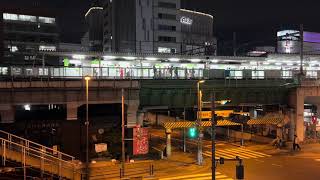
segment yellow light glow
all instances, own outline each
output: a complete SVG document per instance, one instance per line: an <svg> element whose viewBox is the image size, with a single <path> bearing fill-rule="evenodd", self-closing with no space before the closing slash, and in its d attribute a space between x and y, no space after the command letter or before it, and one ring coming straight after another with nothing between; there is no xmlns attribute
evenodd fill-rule
<svg viewBox="0 0 320 180"><path fill-rule="evenodd" d="M87 81L91 80L91 77L87 76L85 76L85 80Z"/></svg>
<svg viewBox="0 0 320 180"><path fill-rule="evenodd" d="M205 82L205 80L200 80L198 83L200 84Z"/></svg>

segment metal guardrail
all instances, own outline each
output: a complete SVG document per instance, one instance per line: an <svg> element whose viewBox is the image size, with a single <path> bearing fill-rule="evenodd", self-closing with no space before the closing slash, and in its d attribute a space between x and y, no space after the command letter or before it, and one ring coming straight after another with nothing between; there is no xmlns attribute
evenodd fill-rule
<svg viewBox="0 0 320 180"><path fill-rule="evenodd" d="M26 147L26 148L41 152L42 153L49 156L56 157L57 157L63 161L73 162L75 159L75 157L69 155L53 149L34 142L18 136L12 134L4 131L0 130L0 138L2 138L10 142L19 144Z"/></svg>
<svg viewBox="0 0 320 180"><path fill-rule="evenodd" d="M77 172L76 165L73 161L66 161L61 158L62 152L57 157L46 153L40 149L37 150L26 146L24 144L20 144L0 137L1 146L0 147L2 159L3 166L5 166L7 159L13 160L19 162L21 162L23 167L24 177L26 177L26 170L27 166L29 166L40 169L42 176L46 172L51 172L49 173L54 174L60 178L64 177L72 179L79 179L81 176L81 172Z"/></svg>

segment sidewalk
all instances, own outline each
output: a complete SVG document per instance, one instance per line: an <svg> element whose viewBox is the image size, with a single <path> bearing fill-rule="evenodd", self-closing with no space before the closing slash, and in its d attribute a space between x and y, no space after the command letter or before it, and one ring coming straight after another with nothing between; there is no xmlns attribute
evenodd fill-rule
<svg viewBox="0 0 320 180"><path fill-rule="evenodd" d="M171 153L174 154L170 158L157 161L154 161L155 167L155 177L160 178L168 177L172 177L174 175L185 175L186 172L194 173L198 173L211 171L211 161L204 161L204 165L200 166L196 164L196 158L194 154L188 153L184 153L180 151L175 151Z"/></svg>

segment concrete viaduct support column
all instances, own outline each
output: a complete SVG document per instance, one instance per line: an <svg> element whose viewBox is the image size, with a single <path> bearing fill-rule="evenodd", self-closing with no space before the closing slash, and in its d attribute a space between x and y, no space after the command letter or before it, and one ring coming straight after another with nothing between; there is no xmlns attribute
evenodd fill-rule
<svg viewBox="0 0 320 180"><path fill-rule="evenodd" d="M79 104L77 103L67 103L67 120L76 120L78 119L77 115Z"/></svg>
<svg viewBox="0 0 320 180"><path fill-rule="evenodd" d="M296 134L298 138L300 141L304 141L305 136L304 119L304 94L303 89L297 89L296 94L296 111L295 115L296 119L295 123L296 127Z"/></svg>
<svg viewBox="0 0 320 180"><path fill-rule="evenodd" d="M13 106L9 105L0 105L0 109L1 123L14 123L15 119L15 110Z"/></svg>
<svg viewBox="0 0 320 180"><path fill-rule="evenodd" d="M138 112L139 104L139 100L129 100L129 103L126 105L128 106L127 111L128 115L127 116L127 125L128 127L132 127L137 125L141 125L142 127L143 123L143 114L139 114Z"/></svg>
<svg viewBox="0 0 320 180"><path fill-rule="evenodd" d="M172 130L170 129L166 129L166 156L169 158L171 155L171 136Z"/></svg>

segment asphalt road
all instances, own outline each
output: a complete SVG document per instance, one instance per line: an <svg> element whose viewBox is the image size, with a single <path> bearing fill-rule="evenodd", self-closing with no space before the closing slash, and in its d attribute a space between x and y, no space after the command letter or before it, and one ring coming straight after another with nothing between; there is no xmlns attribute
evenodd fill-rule
<svg viewBox="0 0 320 180"><path fill-rule="evenodd" d="M248 180L313 180L320 180L320 144L311 144L303 146L302 151L298 152L291 152L291 150L274 150L271 153L269 149L269 157L254 158L244 159L245 173L245 179ZM224 165L218 164L217 171L221 172L235 179L236 179L236 162L227 161ZM210 157L206 157L205 161L210 162ZM258 153L268 153L262 149Z"/></svg>
<svg viewBox="0 0 320 180"><path fill-rule="evenodd" d="M289 149L283 150L278 150L274 149L268 145L265 145L266 148L256 149L254 150L257 154L252 153L247 154L247 156L251 156L254 158L249 157L244 159L245 173L245 179L248 180L320 180L320 144L310 144L308 145L302 145L302 151L298 152L293 152ZM222 173L236 180L236 162L226 161L224 165L218 164L217 172ZM226 150L226 152L230 151L228 154L236 152L238 147L234 146L234 144L230 144L227 142L219 141L217 147L218 151L222 151ZM192 140L188 140L188 148L194 155L196 151L196 142ZM204 151L211 151L210 141L204 141ZM210 156L205 156L205 162L206 166L210 166L211 162ZM196 173L210 173L210 168L206 167L203 167L203 171L199 171ZM173 146L177 146L181 147L181 141L179 144L177 140L173 140ZM253 157L254 156L260 153L271 155L269 156ZM181 139L176 134L173 138L177 137L177 139ZM249 146L245 148L252 148ZM161 134L156 134L159 135L161 138ZM254 144L252 147L254 148Z"/></svg>

